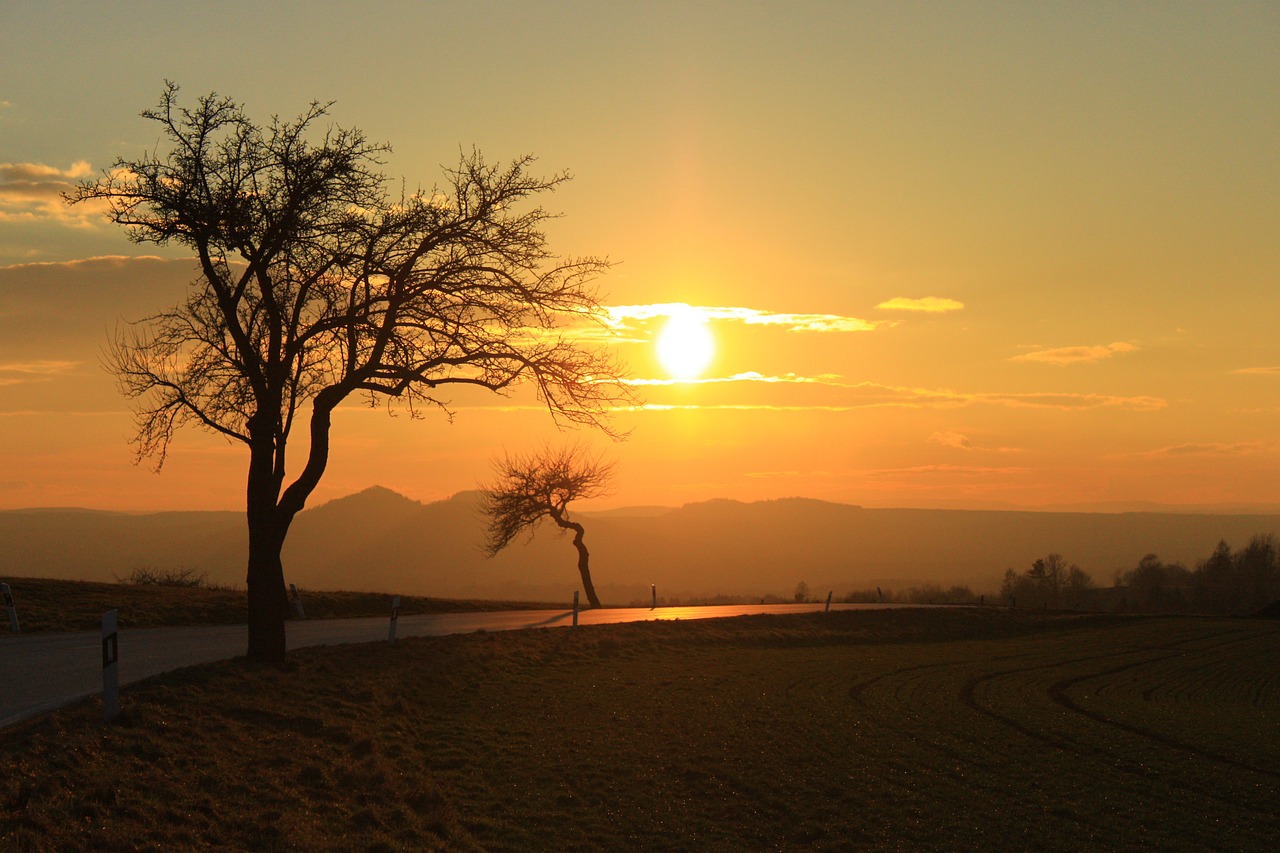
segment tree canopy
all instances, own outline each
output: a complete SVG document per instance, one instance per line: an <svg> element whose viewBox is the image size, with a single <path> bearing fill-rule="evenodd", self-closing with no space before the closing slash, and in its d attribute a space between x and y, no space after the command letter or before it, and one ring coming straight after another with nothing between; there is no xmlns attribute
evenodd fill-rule
<svg viewBox="0 0 1280 853"><path fill-rule="evenodd" d="M388 146L369 142L361 131L324 124L331 105L314 103L295 119L255 124L235 101L210 93L188 108L179 105L177 85L169 83L157 107L142 114L160 125L167 145L136 159L120 159L100 179L83 183L68 201L103 200L134 242L184 246L194 253L199 272L182 303L125 329L111 345L110 359L123 393L135 401L137 455L161 464L178 429L192 423L248 446L250 655L282 659L285 598L279 555L289 525L319 481L327 465L332 410L352 395L398 402L416 417L429 405L449 411L442 390L462 384L505 394L522 382L533 387L553 418L612 431L606 418L612 401L627 394L614 359L561 333L561 320L592 318L600 308L591 282L609 266L604 259L559 257L548 249L543 229L551 213L527 202L569 180L566 173L537 177L528 156L498 167L475 152L463 153L440 187L392 195L382 168ZM303 406L311 405L309 451L300 471L289 481L287 443Z"/></svg>
<svg viewBox="0 0 1280 853"><path fill-rule="evenodd" d="M574 531L573 543L579 554L578 567L588 600L593 607L601 606L590 575L589 554L584 542L585 528L569 516L569 505L572 501L600 497L607 494L615 469L614 464L592 456L579 445L560 449L547 448L524 456L506 455L497 465L497 481L483 491L483 508L489 519L485 548L489 556L495 556L523 532L531 534L548 517L563 531Z"/></svg>

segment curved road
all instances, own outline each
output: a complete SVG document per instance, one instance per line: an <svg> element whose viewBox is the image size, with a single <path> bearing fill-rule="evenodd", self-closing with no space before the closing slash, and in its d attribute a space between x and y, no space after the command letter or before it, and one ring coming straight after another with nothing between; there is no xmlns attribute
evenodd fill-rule
<svg viewBox="0 0 1280 853"><path fill-rule="evenodd" d="M0 636L0 728L102 691L100 634L96 632ZM121 686L181 667L227 659L243 654L247 643L247 626L223 626L121 630L118 642L118 669ZM550 610L424 614L399 617L396 637L423 636L570 626L573 611ZM579 625L590 625L655 620L715 618L767 613L820 612L825 604L809 604L597 609L580 611ZM287 622L288 649L320 645L386 641L389 617L332 620L296 621ZM901 605L861 604L831 604L832 609L882 609Z"/></svg>

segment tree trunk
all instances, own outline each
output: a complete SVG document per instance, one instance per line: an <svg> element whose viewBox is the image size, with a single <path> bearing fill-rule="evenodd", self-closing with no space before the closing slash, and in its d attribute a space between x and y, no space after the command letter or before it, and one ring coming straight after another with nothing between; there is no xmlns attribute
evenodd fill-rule
<svg viewBox="0 0 1280 853"><path fill-rule="evenodd" d="M589 553L583 541L585 532L582 525L567 519L559 513L552 511L551 516L556 524L565 529L574 531L573 543L578 553L578 567L586 596L591 607L598 608L602 606L594 588L590 574L589 565Z"/></svg>
<svg viewBox="0 0 1280 853"><path fill-rule="evenodd" d="M578 552L578 566L585 592L591 607L598 608L602 606L594 588L590 574L588 562L589 554L583 540L584 531L581 525L574 524L576 529L573 543Z"/></svg>
<svg viewBox="0 0 1280 853"><path fill-rule="evenodd" d="M298 478L280 495L284 475L283 451L277 452L274 433L270 439L252 443L247 493L247 513L249 532L249 559L247 577L249 619L248 658L273 665L283 665L286 653L286 620L289 608L281 558L282 548L292 522L318 483L327 465L332 408L346 395L343 388L328 388L318 394L314 402L310 428L311 444L307 462Z"/></svg>
<svg viewBox="0 0 1280 853"><path fill-rule="evenodd" d="M246 495L249 551L246 581L248 600L248 657L253 660L274 665L283 664L286 650L285 620L288 606L280 554L288 524L282 522L277 505L279 481L275 474L275 438L269 435L252 443Z"/></svg>
<svg viewBox="0 0 1280 853"><path fill-rule="evenodd" d="M249 516L249 556L246 583L248 594L248 643L247 656L252 660L277 666L284 663L286 650L285 621L288 609L288 603L280 555L285 537L273 511L262 517Z"/></svg>

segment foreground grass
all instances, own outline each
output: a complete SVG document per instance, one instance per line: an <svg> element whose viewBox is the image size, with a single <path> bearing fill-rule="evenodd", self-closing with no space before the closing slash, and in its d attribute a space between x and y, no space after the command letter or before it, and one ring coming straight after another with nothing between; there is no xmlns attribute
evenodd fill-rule
<svg viewBox="0 0 1280 853"><path fill-rule="evenodd" d="M609 850L916 849L1271 849L1280 826L1280 625L1274 622L1098 616L1062 617L990 610L937 609L851 612L480 634L297 652L287 672L252 667L242 660L182 671L125 690L121 720L104 727L95 700L0 733L0 850L367 849Z"/></svg>
<svg viewBox="0 0 1280 853"><path fill-rule="evenodd" d="M234 624L243 624L247 617L247 599L245 590L102 583L52 579L5 578L11 586L23 633L98 630L102 613L116 608L121 628ZM329 592L301 590L307 618L341 618L390 615L390 595L359 592ZM424 613L537 608L563 605L493 601L469 601L410 596L401 596L401 615ZM0 631L8 631L7 618L0 614Z"/></svg>

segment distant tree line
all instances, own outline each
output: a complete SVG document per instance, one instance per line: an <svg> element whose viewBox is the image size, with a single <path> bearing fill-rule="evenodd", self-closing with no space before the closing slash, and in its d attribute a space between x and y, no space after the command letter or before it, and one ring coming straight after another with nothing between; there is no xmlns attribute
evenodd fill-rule
<svg viewBox="0 0 1280 853"><path fill-rule="evenodd" d="M1017 606L1077 609L1089 609L1096 606L1095 584L1091 576L1075 564L1068 565L1060 554L1052 553L1041 559L1037 559L1025 573L1018 574L1012 568L1007 569L1001 587L1001 599Z"/></svg>
<svg viewBox="0 0 1280 853"><path fill-rule="evenodd" d="M1064 609L1086 609L1152 613L1195 612L1228 615L1245 615L1257 613L1280 601L1280 548L1272 534L1254 536L1244 548L1234 553L1225 541L1220 541L1213 553L1190 570L1179 563L1164 563L1155 553L1144 556L1135 568L1118 573L1113 588L1098 587L1089 575L1074 564L1067 565L1060 554L1051 554L1035 561L1025 573L1006 569L1001 588L1001 600L1016 607Z"/></svg>

